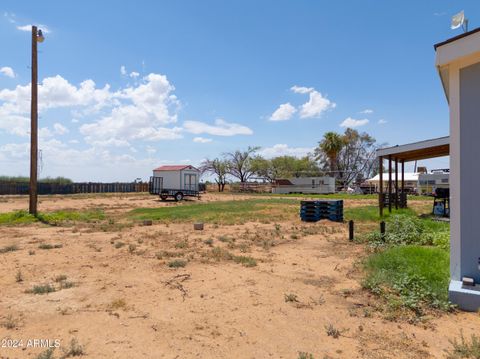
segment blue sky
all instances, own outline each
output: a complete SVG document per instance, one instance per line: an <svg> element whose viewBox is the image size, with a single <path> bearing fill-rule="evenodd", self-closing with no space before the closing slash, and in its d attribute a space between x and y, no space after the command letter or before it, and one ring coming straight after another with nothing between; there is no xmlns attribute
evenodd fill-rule
<svg viewBox="0 0 480 359"><path fill-rule="evenodd" d="M476 27L480 4L472 1L313 1L307 0L207 1L79 1L5 1L1 2L0 35L0 173L11 175L28 175L30 51L30 32L20 30L26 25L39 24L46 32L46 41L39 45L40 145L42 152L41 176L65 176L78 180L126 181L149 176L153 167L166 163L189 163L197 165L206 157L212 158L226 151L259 145L266 156L286 154L302 155L312 149L326 131L343 131L342 123L357 125L357 129L372 134L380 143L397 144L448 135L448 108L434 64L433 44L459 34L461 30L450 30L450 17L464 8L472 29ZM448 167L448 158L424 162L430 167Z"/></svg>

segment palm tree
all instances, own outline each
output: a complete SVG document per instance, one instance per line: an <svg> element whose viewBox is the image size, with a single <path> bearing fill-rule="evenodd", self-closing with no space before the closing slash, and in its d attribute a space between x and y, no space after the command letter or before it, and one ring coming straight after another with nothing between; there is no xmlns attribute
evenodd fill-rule
<svg viewBox="0 0 480 359"><path fill-rule="evenodd" d="M330 171L335 178L336 176L337 164L338 156L344 145L344 141L343 137L339 134L335 132L328 132L324 134L323 139L319 142L319 146L315 150L315 154L318 159L323 159L327 160Z"/></svg>

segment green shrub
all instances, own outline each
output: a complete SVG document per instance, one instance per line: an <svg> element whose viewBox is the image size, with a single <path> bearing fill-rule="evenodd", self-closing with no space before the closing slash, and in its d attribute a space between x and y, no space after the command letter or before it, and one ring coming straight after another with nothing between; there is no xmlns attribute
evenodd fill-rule
<svg viewBox="0 0 480 359"><path fill-rule="evenodd" d="M434 245L444 249L449 249L449 225L444 223L436 222L430 219L422 219L403 214L396 214L386 220L386 234L382 237L379 231L372 232L366 235L363 239L369 242L375 247L380 247L396 245Z"/></svg>
<svg viewBox="0 0 480 359"><path fill-rule="evenodd" d="M313 354L305 352L299 352L298 355L298 359L314 359L314 358Z"/></svg>
<svg viewBox="0 0 480 359"><path fill-rule="evenodd" d="M39 354L36 358L37 359L54 359L54 348L51 348Z"/></svg>
<svg viewBox="0 0 480 359"><path fill-rule="evenodd" d="M251 257L247 256L243 256L242 255L238 256L233 256L233 261L236 263L242 264L243 266L248 267L253 267L257 265L257 263L255 259Z"/></svg>
<svg viewBox="0 0 480 359"><path fill-rule="evenodd" d="M178 260L174 260L168 263L168 267L173 268L181 268L186 266L187 265L187 261L186 260L176 259Z"/></svg>
<svg viewBox="0 0 480 359"><path fill-rule="evenodd" d="M439 232L433 233L433 245L443 249L445 250L449 250L450 248L450 232L448 231L442 231L444 232Z"/></svg>
<svg viewBox="0 0 480 359"><path fill-rule="evenodd" d="M39 294L47 294L53 292L55 292L55 288L49 284L46 284L42 285L36 285L30 290L25 291L28 293Z"/></svg>
<svg viewBox="0 0 480 359"><path fill-rule="evenodd" d="M460 335L460 341L457 341L457 338L449 342L453 345L453 350L447 352L447 359L473 358L473 359L480 358L480 338L474 334L472 334L470 342L465 339L465 338L462 332Z"/></svg>
<svg viewBox="0 0 480 359"><path fill-rule="evenodd" d="M47 250L54 249L58 249L63 247L63 245L61 244L47 244L43 243L38 246L39 249Z"/></svg>
<svg viewBox="0 0 480 359"><path fill-rule="evenodd" d="M0 248L0 254L16 251L19 249L16 245L8 245L2 248Z"/></svg>

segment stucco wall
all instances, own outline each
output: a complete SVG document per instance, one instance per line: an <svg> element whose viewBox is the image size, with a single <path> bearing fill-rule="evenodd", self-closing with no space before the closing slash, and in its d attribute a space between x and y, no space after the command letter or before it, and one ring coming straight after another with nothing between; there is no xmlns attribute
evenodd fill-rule
<svg viewBox="0 0 480 359"><path fill-rule="evenodd" d="M474 278L476 283L480 282L480 271L477 266L480 255L480 232L477 227L480 219L480 192L478 186L478 179L480 175L479 146L480 142L480 62L473 65L460 69L460 177L460 212L458 217L460 222L461 245L460 252L461 262L460 275Z"/></svg>

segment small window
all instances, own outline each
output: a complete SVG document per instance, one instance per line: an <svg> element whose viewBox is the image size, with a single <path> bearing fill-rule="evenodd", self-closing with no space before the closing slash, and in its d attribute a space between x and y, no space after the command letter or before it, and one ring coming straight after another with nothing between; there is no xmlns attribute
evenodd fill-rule
<svg viewBox="0 0 480 359"><path fill-rule="evenodd" d="M428 185L435 185L436 183L436 181L434 180L428 180Z"/></svg>
<svg viewBox="0 0 480 359"><path fill-rule="evenodd" d="M449 181L449 179L447 178L442 178L441 181L443 183L448 183Z"/></svg>

